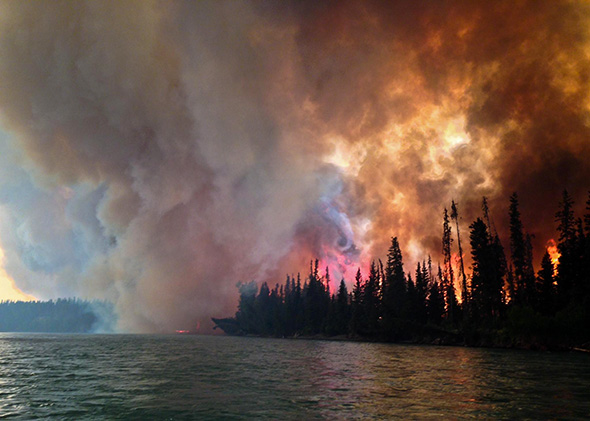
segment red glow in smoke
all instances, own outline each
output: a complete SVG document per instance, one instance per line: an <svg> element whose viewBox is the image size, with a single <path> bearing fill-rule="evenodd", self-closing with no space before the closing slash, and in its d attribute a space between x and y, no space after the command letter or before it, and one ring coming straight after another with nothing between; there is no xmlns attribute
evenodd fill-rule
<svg viewBox="0 0 590 421"><path fill-rule="evenodd" d="M329 270L330 276L330 290L335 294L342 278L344 279L348 286L352 287L358 268L365 277L369 273L370 261L361 254L358 253L352 254L333 248L328 245L323 245L321 255L319 259L319 266L321 275L325 277L325 272L326 266Z"/></svg>

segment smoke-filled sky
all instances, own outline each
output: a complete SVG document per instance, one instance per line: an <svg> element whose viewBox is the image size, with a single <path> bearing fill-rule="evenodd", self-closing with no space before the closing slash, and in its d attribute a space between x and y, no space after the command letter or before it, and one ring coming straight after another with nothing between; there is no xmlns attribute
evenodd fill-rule
<svg viewBox="0 0 590 421"><path fill-rule="evenodd" d="M590 187L590 3L583 1L363 1L304 2L172 1L0 2L0 240L7 283L11 278L22 291L42 299L69 296L108 299L116 303L120 331L159 332L189 328L235 311L238 281L283 282L285 274L305 270L310 259L317 257L337 276L351 281L357 266L385 255L391 236L399 237L407 269L430 254L439 260L443 210L454 198L461 214L462 241L468 245L468 226L480 213L481 197L488 196L493 219L506 247L508 195L519 193L525 230L533 234L537 262L548 240L555 236L554 215L562 190L566 187L581 207Z"/></svg>

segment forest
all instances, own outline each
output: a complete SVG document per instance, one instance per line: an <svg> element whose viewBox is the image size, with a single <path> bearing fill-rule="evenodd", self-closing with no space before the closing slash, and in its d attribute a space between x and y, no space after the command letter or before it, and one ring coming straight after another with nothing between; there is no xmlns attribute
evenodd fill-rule
<svg viewBox="0 0 590 421"><path fill-rule="evenodd" d="M105 330L105 321L110 319L107 315L112 314L113 310L110 303L103 301L89 301L77 299L59 299L46 301L0 301L0 332L33 332L88 333L98 330Z"/></svg>
<svg viewBox="0 0 590 421"><path fill-rule="evenodd" d="M536 274L533 263L531 237L523 228L517 193L512 194L509 203L509 246L504 248L490 218L487 199L483 198L481 216L469 225L470 273L465 272L464 239L460 236L458 211L454 200L442 216L442 263L435 264L429 256L409 271L404 270L403 258L398 239L393 236L385 261L374 259L366 275L357 270L352 291L348 291L345 281L341 280L337 291L330 291L330 270L320 271L318 260L312 261L308 275L302 280L301 275L287 276L285 282L271 288L266 282L257 287L256 282L238 283L240 295L237 312L233 318L213 319L215 325L229 334L283 337L332 337L355 340L509 347L536 349L590 349L590 192L583 217L576 217L572 198L565 189L555 214L559 259L554 262L546 250ZM453 259L451 244L457 239L458 257Z"/></svg>

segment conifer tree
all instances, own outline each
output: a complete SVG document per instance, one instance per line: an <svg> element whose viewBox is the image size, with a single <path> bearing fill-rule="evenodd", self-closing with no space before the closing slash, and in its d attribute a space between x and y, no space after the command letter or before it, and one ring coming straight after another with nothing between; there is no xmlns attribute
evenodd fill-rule
<svg viewBox="0 0 590 421"><path fill-rule="evenodd" d="M446 316L449 321L453 323L456 320L457 304L454 285L454 275L452 263L451 245L452 243L451 230L448 212L446 208L444 209L443 224L443 228L442 249L444 264L443 281L443 286L446 305Z"/></svg>
<svg viewBox="0 0 590 421"><path fill-rule="evenodd" d="M338 321L336 313L336 296L334 295L330 297L328 305L328 310L325 322L324 323L324 333L329 336L338 335Z"/></svg>
<svg viewBox="0 0 590 421"><path fill-rule="evenodd" d="M413 281L411 273L407 273L407 285L406 292L407 290L406 299L406 309L404 313L404 317L406 320L415 321L417 320L418 306L418 302L415 283Z"/></svg>
<svg viewBox="0 0 590 421"><path fill-rule="evenodd" d="M560 247L569 246L571 242L573 242L575 235L575 220L573 208L574 202L567 190L564 190L562 194L562 198L559 204L559 208L555 215L558 225L557 229L559 233L559 239L558 248Z"/></svg>
<svg viewBox="0 0 590 421"><path fill-rule="evenodd" d="M590 286L590 276L588 263L589 261L587 254L588 248L588 239L584 232L583 222L582 218L576 218L576 230L573 240L571 258L572 296L570 302L579 304L584 303L585 299L589 294Z"/></svg>
<svg viewBox="0 0 590 421"><path fill-rule="evenodd" d="M419 261L417 264L415 275L416 280L415 285L415 314L416 320L420 323L425 324L427 320L427 306L428 284L428 274L425 262L421 266Z"/></svg>
<svg viewBox="0 0 590 421"><path fill-rule="evenodd" d="M495 234L495 229L492 225L491 219L489 213L489 208L487 198L486 196L483 196L482 201L482 208L484 219L486 223L489 232Z"/></svg>
<svg viewBox="0 0 590 421"><path fill-rule="evenodd" d="M497 233L494 233L492 237L492 244L493 258L495 262L496 276L502 280L502 302L506 304L506 296L504 288L508 281L505 279L507 275L507 267L508 267L504 249L500 241L500 239ZM492 235L489 229L488 232ZM534 282L534 275L532 278Z"/></svg>
<svg viewBox="0 0 590 421"><path fill-rule="evenodd" d="M541 262L541 268L538 273L537 279L538 301L537 310L541 313L547 315L552 315L554 312L554 298L555 294L554 285L554 267L548 252L546 250Z"/></svg>
<svg viewBox="0 0 590 421"><path fill-rule="evenodd" d="M385 269L385 278L383 284L382 302L383 316L383 331L385 336L390 338L394 336L395 319L402 317L403 312L406 307L406 285L405 274L403 268L403 259L402 254L397 237L392 237L391 241L391 245L388 251L386 268Z"/></svg>
<svg viewBox="0 0 590 421"><path fill-rule="evenodd" d="M260 290L256 299L255 306L257 318L257 322L259 333L265 335L270 335L272 332L272 315L270 294L270 290L267 283L264 281L260 287Z"/></svg>
<svg viewBox="0 0 590 421"><path fill-rule="evenodd" d="M429 287L429 291L427 303L428 320L431 324L440 325L444 312L445 304L444 299L444 295L442 291L441 281L442 277L442 270L439 264L438 269L438 277L432 277Z"/></svg>
<svg viewBox="0 0 590 421"><path fill-rule="evenodd" d="M486 198L483 202L484 215L470 225L472 272L471 282L467 284L463 266L459 268L465 306L472 310L468 323L450 325L458 320L460 308L454 299L452 244L450 219L455 221L460 243L457 209L453 200L450 217L445 208L443 223L443 267L439 263L437 277L433 274L431 258L416 264L415 272L404 274L402 252L396 237L392 238L385 268L381 260L373 261L365 283L358 268L354 288L350 294L343 278L335 295L330 294L330 272L328 267L323 278L318 274L318 259L310 262L309 274L302 288L300 275L287 277L284 285L276 284L271 290L265 281L257 288L255 282L237 284L241 294L235 318L213 319L216 324L227 332L280 336L307 334L349 335L375 339L396 340L410 337L417 332L438 332L452 336L457 328L464 333L467 340L502 329L502 336L507 334L520 341L518 330L530 331L530 326L540 323L551 328L566 338L564 342L570 346L587 342L590 338L587 327L590 323L590 232L590 198L584 218L574 218L572 197L565 190L556 217L559 234L558 250L562 254L555 269L549 254L545 253L538 274L533 274L531 236L523 230L516 194L512 195L509 208L512 264L509 268L497 232L493 229ZM439 329L418 329L424 324L439 325ZM515 305L511 312L505 312L507 302ZM573 321L570 327L564 325L564 320ZM518 308L524 304L534 308Z"/></svg>
<svg viewBox="0 0 590 421"><path fill-rule="evenodd" d="M359 335L363 330L364 315L363 300L363 283L360 269L359 267L355 276L355 282L352 294L351 311L351 316L350 331L352 335Z"/></svg>
<svg viewBox="0 0 590 421"><path fill-rule="evenodd" d="M525 265L525 242L522 223L520 218L520 214L517 194L515 191L510 197L509 215L510 219L510 245L512 265L514 270L514 289L516 301L521 304L527 302L526 286Z"/></svg>
<svg viewBox="0 0 590 421"><path fill-rule="evenodd" d="M284 296L283 301L284 335L289 337L295 333L294 328L295 317L293 292L294 288L294 284L291 276L287 275L283 291Z"/></svg>
<svg viewBox="0 0 590 421"><path fill-rule="evenodd" d="M574 201L566 190L564 189L558 210L555 215L557 224L557 230L559 234L557 247L561 255L559 259L557 278L557 287L559 296L560 305L565 306L567 302L571 299L572 289L574 281L576 260L575 255L575 240L576 234L574 213L573 209Z"/></svg>
<svg viewBox="0 0 590 421"><path fill-rule="evenodd" d="M524 262L523 273L524 279L525 297L525 301L531 305L535 303L536 299L535 276L533 264L533 258L532 237L528 232L525 237L525 249Z"/></svg>
<svg viewBox="0 0 590 421"><path fill-rule="evenodd" d="M337 334L345 334L348 332L350 317L350 313L349 296L346 285L344 279L342 279L339 286L338 292L336 298L336 306L337 328Z"/></svg>
<svg viewBox="0 0 590 421"><path fill-rule="evenodd" d="M461 297L464 308L468 302L468 296L467 281L464 266L463 250L462 249L460 234L458 219L458 210L454 200L452 200L451 209L451 219L455 220L457 235L457 242L459 254L460 264L461 286ZM464 313L467 314L467 312Z"/></svg>
<svg viewBox="0 0 590 421"><path fill-rule="evenodd" d="M484 221L491 239L494 260L497 262L497 266L498 276L505 278L508 272L508 279L505 280L502 289L503 303L507 302L506 296L509 294L511 300L515 301L516 292L516 288L513 275L513 270L508 271L508 264L502 243L493 223L493 221L490 215L487 198L484 196L482 199L482 208Z"/></svg>
<svg viewBox="0 0 590 421"><path fill-rule="evenodd" d="M370 336L374 336L378 333L379 327L380 312L379 309L380 305L379 298L380 293L379 290L379 273L375 261L373 261L370 267L369 276L364 286L362 303L363 305L363 312L365 316L365 330L364 334Z"/></svg>
<svg viewBox="0 0 590 421"><path fill-rule="evenodd" d="M304 314L303 293L303 289L301 283L301 276L299 272L297 275L297 279L294 290L294 303L295 325L295 332L300 333L303 331L305 323Z"/></svg>
<svg viewBox="0 0 590 421"><path fill-rule="evenodd" d="M325 288L319 277L318 262L316 258L315 262L310 262L310 272L305 290L304 297L305 327L305 331L310 334L316 334L321 332L323 327L323 323L328 310L326 304Z"/></svg>
<svg viewBox="0 0 590 421"><path fill-rule="evenodd" d="M511 263L508 268L505 286L506 291L504 300L505 304L516 304L516 298L515 300L516 293L516 289L514 279L514 274L513 269Z"/></svg>
<svg viewBox="0 0 590 421"><path fill-rule="evenodd" d="M481 322L488 323L492 322L500 316L502 304L502 292L503 280L497 268L498 263L495 257L494 247L486 225L479 217L470 227L471 230L470 237L473 270L471 287L472 305L473 314L475 319Z"/></svg>

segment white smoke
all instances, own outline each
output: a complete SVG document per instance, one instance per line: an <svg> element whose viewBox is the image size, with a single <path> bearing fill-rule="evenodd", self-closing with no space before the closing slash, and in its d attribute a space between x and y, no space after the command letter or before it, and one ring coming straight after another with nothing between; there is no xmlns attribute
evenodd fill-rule
<svg viewBox="0 0 590 421"><path fill-rule="evenodd" d="M295 272L316 257L354 267L358 260L385 255L391 236L398 237L412 264L430 255L439 258L442 208L454 199L461 209L462 233L479 214L482 195L488 196L500 236L507 238L506 199L515 190L522 199L522 216L538 251L555 234L551 222L560 191L566 186L576 199L586 194L589 168L588 80L589 8L575 2L550 0L527 3L476 1L442 2L382 1L294 2L202 1L57 1L47 2L0 2L0 117L5 135L0 141L0 234L6 269L24 291L45 299L71 295L114 301L121 330L152 332L194 328L197 322L234 313L238 281L282 282L282 274Z"/></svg>
<svg viewBox="0 0 590 421"><path fill-rule="evenodd" d="M165 331L194 327L199 321L233 312L237 280L264 279L290 249L298 225L323 193L314 176L319 161L311 157L302 128L279 129L275 114L284 102L292 102L279 56L289 32L260 20L244 2L167 3L143 2L67 2L3 4L0 40L0 103L4 123L27 170L12 169L20 180L4 179L4 207L8 216L2 223L1 239L10 259L7 268L22 289L42 298L72 295L112 300L119 315L119 329L129 331ZM34 203L18 204L28 195ZM19 183L18 191L7 191Z"/></svg>

